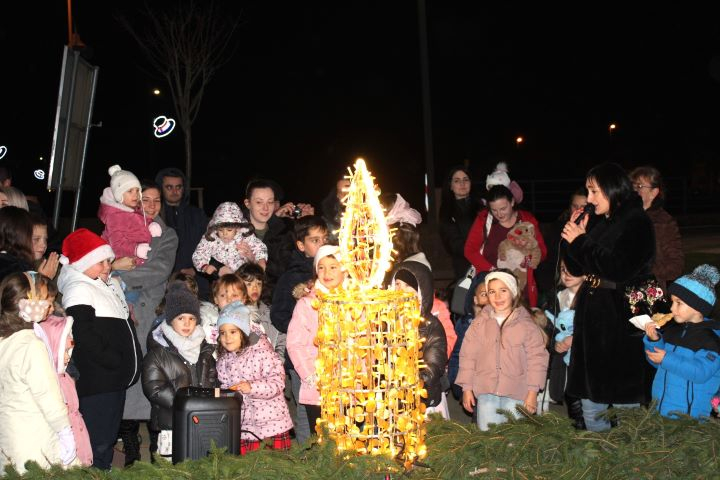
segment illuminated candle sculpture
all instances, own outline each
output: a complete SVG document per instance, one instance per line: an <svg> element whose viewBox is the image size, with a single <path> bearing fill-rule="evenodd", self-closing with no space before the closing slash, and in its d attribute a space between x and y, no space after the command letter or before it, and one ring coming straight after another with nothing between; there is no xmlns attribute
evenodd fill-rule
<svg viewBox="0 0 720 480"><path fill-rule="evenodd" d="M392 261L392 241L372 178L362 159L358 159L349 176L351 183L345 202L345 209L339 234L341 261L350 276L346 290L318 295L318 356L316 363L321 400L321 419L316 429L322 435L322 423L336 442L339 451L351 450L365 454L389 454L403 461L407 469L415 460L426 457L423 397L428 395L419 377L421 340L417 328L423 320L417 298L413 294L379 289Z"/></svg>

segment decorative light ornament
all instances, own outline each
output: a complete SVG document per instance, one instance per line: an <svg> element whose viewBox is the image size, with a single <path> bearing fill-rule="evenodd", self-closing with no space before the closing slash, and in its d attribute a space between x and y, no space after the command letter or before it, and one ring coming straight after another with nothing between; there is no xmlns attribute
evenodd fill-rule
<svg viewBox="0 0 720 480"><path fill-rule="evenodd" d="M0 159L1 159L6 155L7 151L8 150L6 146L2 145L1 147L0 145Z"/></svg>
<svg viewBox="0 0 720 480"><path fill-rule="evenodd" d="M153 121L153 126L155 130L154 134L158 139L169 135L174 129L177 122L173 119L162 115L157 117Z"/></svg>
<svg viewBox="0 0 720 480"><path fill-rule="evenodd" d="M417 297L411 293L378 289L392 261L392 241L371 175L362 159L357 159L354 173L350 171L350 183L339 234L341 262L351 276L347 289L325 293L319 292L313 307L318 310L318 330L317 334L318 356L315 363L321 400L321 418L315 428L318 434L323 435L323 423L340 452L351 450L361 454L387 454L402 461L407 469L416 460L424 458L427 454L425 443L425 406L421 399L428 396L418 372L424 365L419 357L423 340L419 335L418 326L423 321Z"/></svg>
<svg viewBox="0 0 720 480"><path fill-rule="evenodd" d="M33 172L34 177L38 180L44 180L45 178L45 173L42 169L38 169Z"/></svg>

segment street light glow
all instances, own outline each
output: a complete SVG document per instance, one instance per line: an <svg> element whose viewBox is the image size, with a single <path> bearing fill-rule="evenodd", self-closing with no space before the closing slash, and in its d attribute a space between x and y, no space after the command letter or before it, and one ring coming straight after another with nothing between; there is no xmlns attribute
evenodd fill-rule
<svg viewBox="0 0 720 480"><path fill-rule="evenodd" d="M161 92L160 90L156 88L156 89L153 90L153 94L157 96L158 96L162 93Z"/></svg>
<svg viewBox="0 0 720 480"><path fill-rule="evenodd" d="M522 136L518 136L516 139L516 144L520 145L520 144L524 142L524 138Z"/></svg>

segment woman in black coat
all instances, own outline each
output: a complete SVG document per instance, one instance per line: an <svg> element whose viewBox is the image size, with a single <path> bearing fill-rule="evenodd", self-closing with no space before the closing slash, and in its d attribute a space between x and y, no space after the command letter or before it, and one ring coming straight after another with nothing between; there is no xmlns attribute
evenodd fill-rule
<svg viewBox="0 0 720 480"><path fill-rule="evenodd" d="M602 431L610 428L610 421L596 417L611 405L618 407L630 407L649 402L654 371L644 357L643 333L628 322L632 315L625 288L636 287L651 277L655 250L653 224L643 209L641 200L633 190L629 177L619 165L608 163L592 168L587 175L588 202L595 206L595 216L588 229L588 217L575 224L580 212L576 211L565 225L561 236L567 242L565 258L568 269L574 276L587 275L587 280L577 293L571 356L568 374L567 393L582 400L584 418L588 431ZM558 342L556 351L566 351L569 346Z"/></svg>
<svg viewBox="0 0 720 480"><path fill-rule="evenodd" d="M439 215L439 229L441 238L446 251L451 257L456 280L463 277L470 266L470 262L465 258L464 247L469 232L474 222L481 204L471 193L471 180L468 169L462 167L456 167L451 170L443 187Z"/></svg>

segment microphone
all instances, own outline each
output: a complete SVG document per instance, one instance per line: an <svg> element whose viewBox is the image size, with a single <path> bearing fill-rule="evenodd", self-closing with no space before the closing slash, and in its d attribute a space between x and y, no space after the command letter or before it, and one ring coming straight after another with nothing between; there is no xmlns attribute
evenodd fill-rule
<svg viewBox="0 0 720 480"><path fill-rule="evenodd" d="M590 203L589 203L584 206L582 213L574 220L575 225L580 225L585 216L589 215L593 215L595 212L595 205Z"/></svg>

